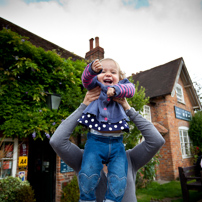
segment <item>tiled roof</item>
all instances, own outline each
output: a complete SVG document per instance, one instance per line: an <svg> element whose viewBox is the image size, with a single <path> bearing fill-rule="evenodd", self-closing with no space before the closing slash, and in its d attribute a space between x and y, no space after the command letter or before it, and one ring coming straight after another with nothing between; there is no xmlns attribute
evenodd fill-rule
<svg viewBox="0 0 202 202"><path fill-rule="evenodd" d="M135 84L138 80L141 87L142 85L145 89L146 96L148 96L151 98L160 96L170 94L172 91L180 64L183 59L179 58L177 59L167 63L139 73L133 74L132 79L133 77Z"/></svg>
<svg viewBox="0 0 202 202"><path fill-rule="evenodd" d="M157 122L153 122L153 124L160 133L164 135L168 133L168 129L164 127L164 126Z"/></svg>
<svg viewBox="0 0 202 202"><path fill-rule="evenodd" d="M80 60L85 59L71 52L64 49L53 43L48 41L45 39L41 38L41 37L34 34L6 20L0 17L0 30L2 30L4 26L5 27L8 29L10 29L15 32L22 36L24 36L28 37L30 42L37 47L41 47L45 49L46 51L49 50L56 50L57 53L61 55L60 56L67 59L67 58L72 57L73 60L77 60L78 59Z"/></svg>

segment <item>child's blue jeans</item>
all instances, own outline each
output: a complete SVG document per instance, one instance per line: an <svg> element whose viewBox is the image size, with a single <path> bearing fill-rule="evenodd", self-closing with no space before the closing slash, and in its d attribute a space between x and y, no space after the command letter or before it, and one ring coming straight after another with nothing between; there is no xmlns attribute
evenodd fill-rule
<svg viewBox="0 0 202 202"><path fill-rule="evenodd" d="M127 176L128 164L125 150L124 146L122 142L123 138L122 136L118 137L109 137L97 135L91 134L93 133L88 133L87 137L88 137L85 147L81 168L79 174L80 202L91 201L96 201L96 197L95 192L100 179L100 173L103 168L103 164L107 164L108 169L107 180L108 178L107 187L107 191L105 197L108 200L114 202L120 202L122 199L126 188L127 180Z"/></svg>

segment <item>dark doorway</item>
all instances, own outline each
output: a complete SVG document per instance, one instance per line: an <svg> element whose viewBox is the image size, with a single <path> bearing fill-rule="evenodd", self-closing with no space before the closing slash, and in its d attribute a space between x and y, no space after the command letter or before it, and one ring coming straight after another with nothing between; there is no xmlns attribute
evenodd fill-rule
<svg viewBox="0 0 202 202"><path fill-rule="evenodd" d="M55 202L55 194L56 174L56 155L54 151L50 145L48 139L43 140L43 141L39 139L35 140L34 141L31 137L29 140L29 146L28 167L28 180L33 188L35 192L35 194L36 202Z"/></svg>

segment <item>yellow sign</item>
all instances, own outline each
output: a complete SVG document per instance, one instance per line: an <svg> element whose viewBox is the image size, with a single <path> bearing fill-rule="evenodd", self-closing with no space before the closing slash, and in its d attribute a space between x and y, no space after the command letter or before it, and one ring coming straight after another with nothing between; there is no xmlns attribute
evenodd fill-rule
<svg viewBox="0 0 202 202"><path fill-rule="evenodd" d="M23 167L27 166L28 162L28 157L26 156L20 156L19 159L18 165L19 167Z"/></svg>

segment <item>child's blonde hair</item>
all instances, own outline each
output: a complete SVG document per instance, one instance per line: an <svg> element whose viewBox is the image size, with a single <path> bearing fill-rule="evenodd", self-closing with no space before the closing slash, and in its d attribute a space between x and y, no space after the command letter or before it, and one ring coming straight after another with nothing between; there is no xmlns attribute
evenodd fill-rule
<svg viewBox="0 0 202 202"><path fill-rule="evenodd" d="M125 72L122 71L118 63L114 60L110 58L105 58L101 60L100 61L100 62L108 60L113 61L116 65L119 70L119 80L122 80L126 78Z"/></svg>

